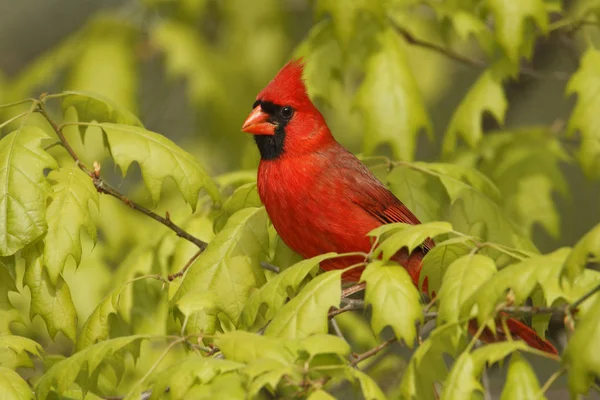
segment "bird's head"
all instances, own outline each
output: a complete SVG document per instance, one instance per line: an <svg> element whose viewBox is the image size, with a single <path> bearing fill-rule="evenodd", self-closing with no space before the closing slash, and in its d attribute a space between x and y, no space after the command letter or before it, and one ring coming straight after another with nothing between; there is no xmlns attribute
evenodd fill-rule
<svg viewBox="0 0 600 400"><path fill-rule="evenodd" d="M258 94L252 110L242 126L242 131L253 134L263 159L276 159L285 154L289 155L316 150L321 142L332 137L322 115L309 98L305 84L302 77L303 71L303 60L292 60L282 68L272 81Z"/></svg>

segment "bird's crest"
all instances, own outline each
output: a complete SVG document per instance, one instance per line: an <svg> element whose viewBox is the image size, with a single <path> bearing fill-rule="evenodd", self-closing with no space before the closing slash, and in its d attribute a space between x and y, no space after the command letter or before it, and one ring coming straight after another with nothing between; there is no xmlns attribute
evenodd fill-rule
<svg viewBox="0 0 600 400"><path fill-rule="evenodd" d="M280 105L290 105L296 107L301 107L304 105L311 104L303 78L304 62L302 58L292 60L285 65L265 88L258 94L257 99L274 103Z"/></svg>

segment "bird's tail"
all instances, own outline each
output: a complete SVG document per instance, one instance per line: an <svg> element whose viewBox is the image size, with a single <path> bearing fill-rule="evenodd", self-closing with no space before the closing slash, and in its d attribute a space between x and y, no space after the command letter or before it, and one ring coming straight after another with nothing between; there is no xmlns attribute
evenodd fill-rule
<svg viewBox="0 0 600 400"><path fill-rule="evenodd" d="M506 332L501 318L509 315L501 312L502 317L496 319L496 330L495 334L489 327L484 328L478 338L485 343L491 343L505 341L511 339L521 339L531 347L548 353L557 355L558 351L553 344L539 336L533 329L514 318L506 318L506 326L509 332ZM478 331L479 327L476 320L469 320L468 331L474 336Z"/></svg>
<svg viewBox="0 0 600 400"><path fill-rule="evenodd" d="M521 339L531 347L551 354L559 354L554 345L541 337L530 327L516 319L508 316L508 314L501 312L499 317L496 320L496 333L487 327L480 333L479 339L486 343L491 343L504 341L512 339ZM419 287L419 278L424 254L419 252L414 252L408 258L400 256L401 260L398 260L407 270L412 279L415 286ZM468 327L470 333L474 335L478 332L479 328L476 320L470 320ZM420 287L423 292L428 293L428 281L426 277ZM506 318L506 326L509 332L505 332L504 326L502 322L502 318ZM435 292L431 295L435 298Z"/></svg>

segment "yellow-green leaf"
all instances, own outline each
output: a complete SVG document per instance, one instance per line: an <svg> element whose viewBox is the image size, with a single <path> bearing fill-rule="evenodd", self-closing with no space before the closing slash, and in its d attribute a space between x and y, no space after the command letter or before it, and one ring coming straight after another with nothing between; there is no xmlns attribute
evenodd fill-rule
<svg viewBox="0 0 600 400"><path fill-rule="evenodd" d="M405 160L413 160L416 144L416 139L421 130L431 133L431 124L423 100L399 42L398 35L390 27L379 34L378 42L380 47L367 61L365 78L356 95L356 101L364 116L367 131L364 137L364 149L366 154L372 154L380 143L389 143L396 157Z"/></svg>
<svg viewBox="0 0 600 400"><path fill-rule="evenodd" d="M578 96L577 101L568 122L568 132L572 137L577 131L581 132L582 138L578 157L585 173L592 178L596 178L600 177L600 126L595 110L600 107L600 72L598 68L600 61L600 51L590 46L581 59L581 63L579 68L568 83L566 90L567 94L577 93Z"/></svg>
<svg viewBox="0 0 600 400"><path fill-rule="evenodd" d="M139 355L139 350L140 342L149 337L142 335L136 335L134 336L127 336L104 341L96 344L76 353L56 363L42 375L35 388L36 398L43 400L48 399L51 392L55 392L60 395L66 392L73 383L77 383L82 389L87 389L94 386L98 377L98 369L103 362L115 360L110 364L114 367L125 362L124 353L130 353L134 355Z"/></svg>
<svg viewBox="0 0 600 400"><path fill-rule="evenodd" d="M45 265L52 282L56 282L68 258L72 257L78 266L80 262L82 250L80 234L84 228L94 242L96 238L96 227L90 212L90 206L98 207L98 194L93 184L92 179L79 169L76 163L72 164L50 173L48 179L53 182L51 200L47 210L46 218L48 225L48 231L44 239L44 259Z"/></svg>
<svg viewBox="0 0 600 400"><path fill-rule="evenodd" d="M19 129L8 134L0 140L0 256L12 255L45 233L47 227L45 219L47 198L50 193L50 188L44 176L44 169L51 168L57 168L57 163L42 147L42 142L50 137L41 129L34 126L24 125Z"/></svg>
<svg viewBox="0 0 600 400"><path fill-rule="evenodd" d="M240 210L230 217L226 225L209 244L207 248L190 267L173 299L175 304L190 292L198 292L213 296L219 300L217 305L230 319L232 323L236 324L244 306L255 288L260 287L265 281L264 272L259 264L259 260L265 257L268 247L267 215L264 208L250 208Z"/></svg>
<svg viewBox="0 0 600 400"><path fill-rule="evenodd" d="M319 263L325 260L336 256L336 253L328 253L323 255L301 261L290 267L271 279L251 296L246 303L242 312L240 322L242 326L248 328L252 327L259 328L265 325L267 321L271 320L275 314L284 304L287 298L290 297L290 289L296 295L301 284L310 273L318 268ZM266 310L260 312L262 305L266 305Z"/></svg>
<svg viewBox="0 0 600 400"><path fill-rule="evenodd" d="M508 104L504 92L501 79L491 69L484 72L470 89L456 110L455 110L445 135L443 143L443 154L451 154L455 150L458 137L461 136L470 147L474 147L482 138L482 115L485 111L489 111L499 123L503 123Z"/></svg>
<svg viewBox="0 0 600 400"><path fill-rule="evenodd" d="M460 308L477 290L484 283L496 272L496 266L493 260L486 256L474 254L476 255L466 255L454 261L448 268L445 274L438 296L439 305L438 312L438 324L442 325L445 322L458 322L460 318Z"/></svg>
<svg viewBox="0 0 600 400"><path fill-rule="evenodd" d="M152 132L140 127L108 123L98 124L106 134L112 156L115 162L121 169L124 176L133 161L139 163L144 181L154 203L158 202L164 180L168 177L173 179L186 202L195 210L200 189L204 188L215 201L219 200L220 195L215 183L200 163L190 154L162 135Z"/></svg>
<svg viewBox="0 0 600 400"><path fill-rule="evenodd" d="M510 1L496 0L488 0L488 4L495 18L495 22L496 34L498 41L505 51L509 59L516 64L519 62L520 56L524 55L529 58L531 49L533 42L531 39L532 34L525 28L530 17L544 34L548 29L548 17L545 4L543 0Z"/></svg>
<svg viewBox="0 0 600 400"><path fill-rule="evenodd" d="M450 223L441 221L432 222L414 225L403 223L396 223L383 225L368 233L369 235L380 239L380 243L376 248L374 252L375 257L382 254L385 259L388 259L398 252L401 248L406 247L409 253L422 244L428 238L432 238L452 231L452 226Z"/></svg>
<svg viewBox="0 0 600 400"><path fill-rule="evenodd" d="M26 268L23 283L29 287L31 294L31 299L30 314L32 318L37 315L41 316L45 322L50 336L54 337L58 331L62 331L66 336L74 342L76 338L77 318L76 310L68 286L60 274L55 284L51 280L49 275L43 264L43 251L39 242L28 247L23 251L23 255L26 261Z"/></svg>
<svg viewBox="0 0 600 400"><path fill-rule="evenodd" d="M361 281L366 282L365 303L372 306L372 315L371 324L375 334L379 335L386 326L391 326L397 338L405 341L408 346L412 348L416 335L415 322L423 320L419 293L405 269L400 266L387 264L382 261L374 261L368 265L362 274Z"/></svg>
<svg viewBox="0 0 600 400"><path fill-rule="evenodd" d="M546 396L540 393L540 388L538 380L529 363L522 357L518 353L514 353L511 358L506 379L500 400L527 400L535 398L542 400L546 400Z"/></svg>
<svg viewBox="0 0 600 400"><path fill-rule="evenodd" d="M328 312L330 308L339 306L341 293L341 278L342 270L333 270L321 274L311 281L291 300L278 311L265 331L265 335L289 338L302 338L317 333L326 333L328 329Z"/></svg>
<svg viewBox="0 0 600 400"><path fill-rule="evenodd" d="M583 394L587 393L595 378L600 377L600 295L596 294L595 300L588 310L582 317L576 326L575 332L569 340L564 356L564 363L569 366L569 385L570 389L573 394Z"/></svg>
<svg viewBox="0 0 600 400"><path fill-rule="evenodd" d="M7 400L14 399L23 400L34 399L34 394L33 392L25 380L16 372L8 368L0 366L0 388L1 398Z"/></svg>

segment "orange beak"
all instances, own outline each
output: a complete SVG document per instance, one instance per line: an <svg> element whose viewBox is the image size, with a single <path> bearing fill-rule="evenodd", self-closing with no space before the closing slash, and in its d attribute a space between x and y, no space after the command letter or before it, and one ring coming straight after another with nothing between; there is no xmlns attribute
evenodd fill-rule
<svg viewBox="0 0 600 400"><path fill-rule="evenodd" d="M259 105L252 110L252 111L244 122L241 130L248 133L259 135L274 135L276 126L270 122L270 115L263 111L260 105Z"/></svg>

